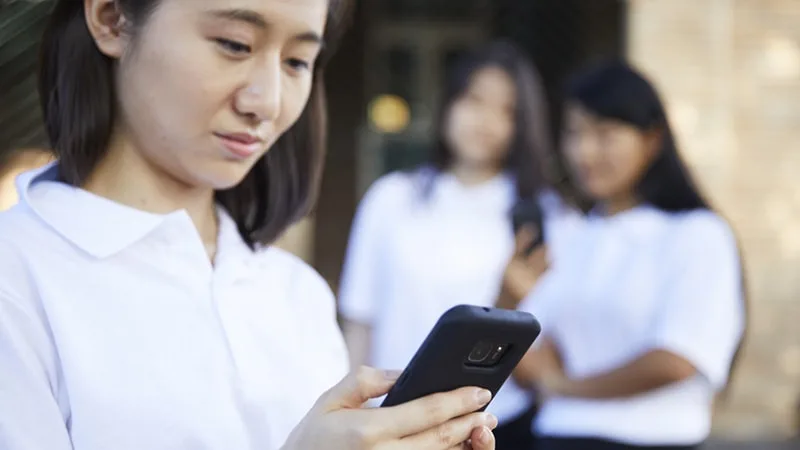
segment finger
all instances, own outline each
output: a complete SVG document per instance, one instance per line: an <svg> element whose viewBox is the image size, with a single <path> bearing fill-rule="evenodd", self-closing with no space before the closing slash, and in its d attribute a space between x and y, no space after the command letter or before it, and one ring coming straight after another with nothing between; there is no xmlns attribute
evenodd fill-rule
<svg viewBox="0 0 800 450"><path fill-rule="evenodd" d="M447 450L472 450L473 448L469 441L460 444L452 447Z"/></svg>
<svg viewBox="0 0 800 450"><path fill-rule="evenodd" d="M381 437L387 439L397 439L423 432L450 420L476 411L488 404L491 398L491 393L487 390L474 387L467 387L444 393L434 394L399 405L375 410L373 417L377 424L388 424L379 426L385 431Z"/></svg>
<svg viewBox="0 0 800 450"><path fill-rule="evenodd" d="M495 450L495 438L491 430L487 427L482 427L472 431L471 439L471 446L472 450Z"/></svg>
<svg viewBox="0 0 800 450"><path fill-rule="evenodd" d="M451 448L450 450L474 450L479 447L482 450L486 450L490 442L494 443L494 436L491 430L487 427L481 427L473 430L469 440ZM495 447L489 447L493 449Z"/></svg>
<svg viewBox="0 0 800 450"><path fill-rule="evenodd" d="M400 373L395 371L384 371L363 366L352 372L322 396L317 407L321 407L325 411L331 411L346 408L359 408L367 401L373 398L379 397L387 393L396 381Z"/></svg>
<svg viewBox="0 0 800 450"><path fill-rule="evenodd" d="M515 254L519 256L525 255L530 246L537 237L539 232L536 226L531 224L527 224L520 228L515 237Z"/></svg>
<svg viewBox="0 0 800 450"><path fill-rule="evenodd" d="M542 244L535 247L525 258L527 263L534 267L538 269L545 269L547 266L547 249L546 245Z"/></svg>
<svg viewBox="0 0 800 450"><path fill-rule="evenodd" d="M471 438L476 429L487 428L492 429L497 426L497 419L489 413L473 413L468 415L446 422L424 432L403 439L399 442L408 448L426 450L446 450L461 445ZM486 449L493 449L493 444L489 447L477 447L483 450ZM483 439L482 433L479 433ZM493 442L491 438L488 441Z"/></svg>

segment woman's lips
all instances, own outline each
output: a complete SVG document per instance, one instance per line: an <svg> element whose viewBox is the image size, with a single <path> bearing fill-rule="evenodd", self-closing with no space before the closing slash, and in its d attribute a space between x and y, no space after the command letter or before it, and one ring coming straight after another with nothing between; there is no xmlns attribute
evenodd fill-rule
<svg viewBox="0 0 800 450"><path fill-rule="evenodd" d="M244 133L215 133L215 136L220 140L224 147L230 155L238 159L246 159L261 151L263 146L263 140L250 134Z"/></svg>

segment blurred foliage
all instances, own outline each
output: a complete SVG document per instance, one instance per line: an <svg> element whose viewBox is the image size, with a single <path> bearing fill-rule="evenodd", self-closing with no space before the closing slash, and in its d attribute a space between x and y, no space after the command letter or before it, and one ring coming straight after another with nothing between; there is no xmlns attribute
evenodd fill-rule
<svg viewBox="0 0 800 450"><path fill-rule="evenodd" d="M39 42L51 4L47 1L19 0L0 0L0 158L11 150L27 147L41 147L46 145L36 87L36 71Z"/></svg>

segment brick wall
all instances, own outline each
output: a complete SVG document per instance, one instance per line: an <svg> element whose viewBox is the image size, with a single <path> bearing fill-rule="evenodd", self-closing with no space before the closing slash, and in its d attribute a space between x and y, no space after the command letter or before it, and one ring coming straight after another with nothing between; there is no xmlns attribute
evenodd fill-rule
<svg viewBox="0 0 800 450"><path fill-rule="evenodd" d="M792 410L800 393L800 252L800 68L800 0L629 0L629 56L655 81L667 101L680 145L704 190L738 230L744 252L751 297L751 331L743 362L729 404L720 407L715 430L718 435L748 437L788 432L792 424Z"/></svg>

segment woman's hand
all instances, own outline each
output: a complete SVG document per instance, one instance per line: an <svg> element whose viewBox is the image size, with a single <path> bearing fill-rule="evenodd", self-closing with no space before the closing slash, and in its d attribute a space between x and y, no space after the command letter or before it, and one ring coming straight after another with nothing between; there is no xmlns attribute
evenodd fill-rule
<svg viewBox="0 0 800 450"><path fill-rule="evenodd" d="M508 263L504 273L501 291L496 306L507 309L516 309L521 302L533 288L541 276L548 268L546 245L541 245L535 248L529 254L527 251L538 235L539 231L534 227L522 227L516 237L515 251Z"/></svg>
<svg viewBox="0 0 800 450"><path fill-rule="evenodd" d="M282 450L313 450L317 449L336 450L441 450L456 449L495 450L495 441L491 431L497 424L497 419L489 414L475 412L489 402L488 392L475 388L463 388L447 393L435 394L404 404L392 407L367 409L361 406L369 399L386 394L396 380L396 375L369 368L360 368L322 396L314 407L292 433Z"/></svg>

